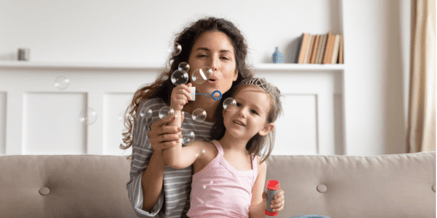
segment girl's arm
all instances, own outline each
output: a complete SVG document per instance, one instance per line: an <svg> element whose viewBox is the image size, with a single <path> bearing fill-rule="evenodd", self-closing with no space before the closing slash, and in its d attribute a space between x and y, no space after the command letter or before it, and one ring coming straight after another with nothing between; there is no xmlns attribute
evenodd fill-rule
<svg viewBox="0 0 437 218"><path fill-rule="evenodd" d="M267 195L266 191L263 191L265 184L267 166L265 160L263 163L259 164L257 178L254 184L252 191L252 197L251 204L249 208L249 217L252 218L266 217L265 212L267 200ZM278 193L275 194L274 198L271 202L271 208L275 212L279 212L283 210L284 206L284 191L281 189L279 189Z"/></svg>
<svg viewBox="0 0 437 218"><path fill-rule="evenodd" d="M184 106L191 98L190 93L191 91L189 87L191 87L191 82L187 85L183 84L178 85L177 87L173 88L171 95L170 107L174 110L175 119L167 125L170 126L174 126L181 127L182 120L181 117L182 117L181 113ZM165 150L163 150L163 156L165 164L175 169L180 169L180 162L182 151L182 143L180 142L175 146ZM195 159L191 161L194 162ZM193 163L191 162L190 166ZM184 168L186 167L181 167Z"/></svg>
<svg viewBox="0 0 437 218"><path fill-rule="evenodd" d="M267 166L265 160L263 163L259 164L257 178L252 189L252 197L251 204L249 208L249 217L252 218L257 218L266 217L265 212L266 207L265 202L262 197L263 192L265 183Z"/></svg>
<svg viewBox="0 0 437 218"><path fill-rule="evenodd" d="M167 165L175 169L182 169L187 167L193 164L200 155L202 150L204 147L208 142L207 142L199 140L191 143L184 147L180 145L174 146L176 147L170 148L174 151L170 152L165 152L171 149L163 150L163 155L165 160L172 160L167 163Z"/></svg>

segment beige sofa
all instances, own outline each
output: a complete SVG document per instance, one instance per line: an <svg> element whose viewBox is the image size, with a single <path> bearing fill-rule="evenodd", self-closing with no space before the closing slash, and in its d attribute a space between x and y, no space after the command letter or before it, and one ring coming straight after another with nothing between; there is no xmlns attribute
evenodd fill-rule
<svg viewBox="0 0 437 218"><path fill-rule="evenodd" d="M277 179L285 193L285 209L276 217L289 217L307 214L325 215L332 218L407 217L436 217L436 152L371 156L272 156L268 161L267 179ZM127 198L126 183L129 177L130 160L120 156L72 155L37 156L21 155L23 156L0 156L0 217L106 217L136 217Z"/></svg>

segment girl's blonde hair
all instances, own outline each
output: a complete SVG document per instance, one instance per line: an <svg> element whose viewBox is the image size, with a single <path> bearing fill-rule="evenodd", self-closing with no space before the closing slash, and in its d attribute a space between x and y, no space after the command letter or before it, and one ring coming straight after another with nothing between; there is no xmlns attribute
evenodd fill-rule
<svg viewBox="0 0 437 218"><path fill-rule="evenodd" d="M282 112L283 112L282 107L280 91L278 88L269 83L263 78L246 78L238 84L230 91L222 97L220 104L217 109L214 118L215 122L211 130L212 139L220 140L224 135L226 128L224 125L224 120L222 115L223 107L223 101L229 97L233 96L237 93L238 89L242 86L254 85L262 89L271 96L271 106L267 118L267 123L274 123ZM251 154L260 155L262 159L261 163L265 161L270 155L274 147L275 137L275 127L271 132L264 136L259 135L258 133L250 139L246 146L246 150ZM263 154L260 154L262 150L264 150Z"/></svg>

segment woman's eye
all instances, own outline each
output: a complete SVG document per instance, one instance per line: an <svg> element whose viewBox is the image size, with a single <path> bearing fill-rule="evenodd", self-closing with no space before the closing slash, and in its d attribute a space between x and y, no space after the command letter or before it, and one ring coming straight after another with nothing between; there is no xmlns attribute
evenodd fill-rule
<svg viewBox="0 0 437 218"><path fill-rule="evenodd" d="M222 59L229 60L229 58L227 57L222 57Z"/></svg>
<svg viewBox="0 0 437 218"><path fill-rule="evenodd" d="M237 102L236 105L237 107L241 107L241 104Z"/></svg>

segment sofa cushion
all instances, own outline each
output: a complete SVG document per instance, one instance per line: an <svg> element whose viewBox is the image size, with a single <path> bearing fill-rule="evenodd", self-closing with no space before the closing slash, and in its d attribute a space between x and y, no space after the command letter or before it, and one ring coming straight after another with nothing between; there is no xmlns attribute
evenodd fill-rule
<svg viewBox="0 0 437 218"><path fill-rule="evenodd" d="M136 217L129 202L126 187L129 178L130 160L120 156L76 155L58 155L48 156L28 155L0 156L0 210L0 217L30 217L34 218L55 217Z"/></svg>
<svg viewBox="0 0 437 218"><path fill-rule="evenodd" d="M397 154L374 156L319 156L315 155L277 156L267 159L267 170L266 181L272 179L280 181L280 188L284 190L285 204L284 210L279 213L279 217L289 217L307 214L319 214L334 218L349 217L359 218L378 217L436 217L436 193L434 188L436 181L436 151L425 153Z"/></svg>

